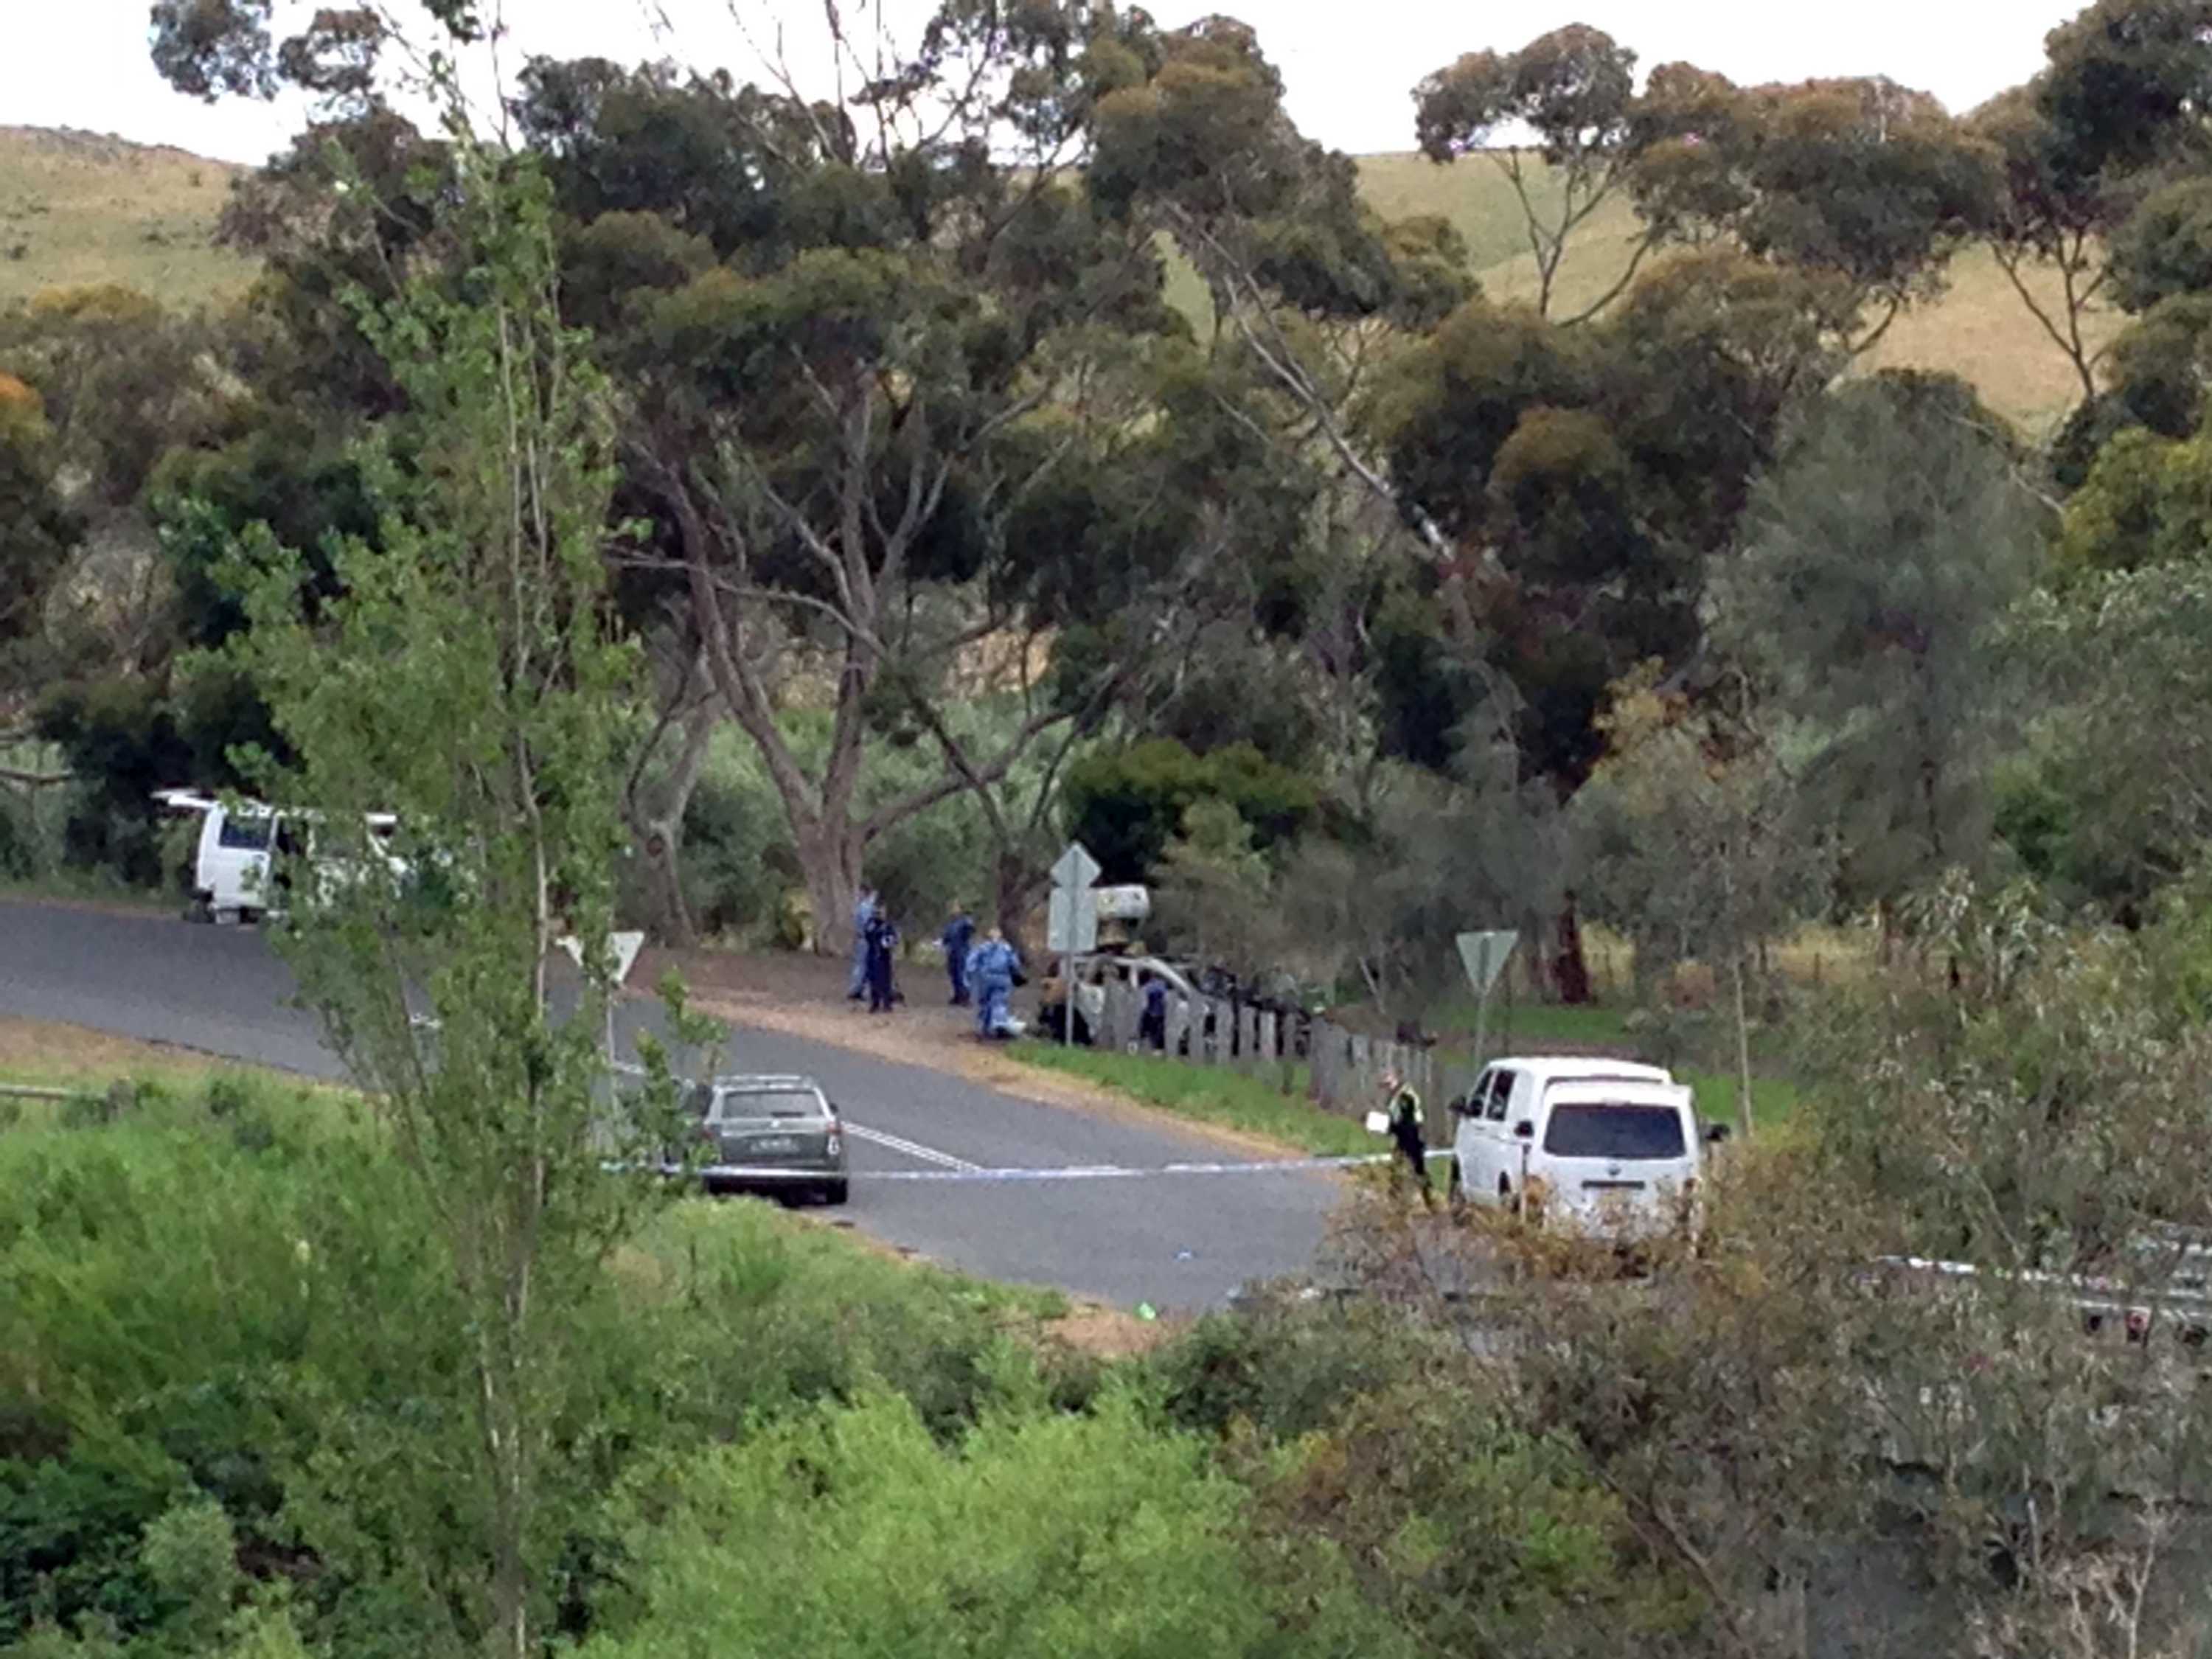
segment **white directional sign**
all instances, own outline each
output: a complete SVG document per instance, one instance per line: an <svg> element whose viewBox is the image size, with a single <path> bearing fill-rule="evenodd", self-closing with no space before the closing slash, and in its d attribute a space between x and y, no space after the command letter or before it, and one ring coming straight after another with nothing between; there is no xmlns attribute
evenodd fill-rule
<svg viewBox="0 0 2212 1659"><path fill-rule="evenodd" d="M1098 921L1097 904L1088 890L1055 888L1048 897L1047 949L1056 953L1087 954L1096 951Z"/></svg>
<svg viewBox="0 0 2212 1659"><path fill-rule="evenodd" d="M1486 999L1504 969L1517 942L1516 930L1465 933L1456 936L1456 943L1468 977L1478 998Z"/></svg>
<svg viewBox="0 0 2212 1659"><path fill-rule="evenodd" d="M1086 890L1094 886L1103 872L1102 866L1080 842L1071 842L1054 866L1051 872L1055 887Z"/></svg>

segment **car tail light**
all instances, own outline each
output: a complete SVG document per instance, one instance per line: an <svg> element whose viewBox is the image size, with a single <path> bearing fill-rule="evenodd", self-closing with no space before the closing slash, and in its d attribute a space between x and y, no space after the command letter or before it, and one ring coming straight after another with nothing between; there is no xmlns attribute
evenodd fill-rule
<svg viewBox="0 0 2212 1659"><path fill-rule="evenodd" d="M833 1115L830 1121L826 1141L826 1152L835 1157L842 1149L842 1121Z"/></svg>

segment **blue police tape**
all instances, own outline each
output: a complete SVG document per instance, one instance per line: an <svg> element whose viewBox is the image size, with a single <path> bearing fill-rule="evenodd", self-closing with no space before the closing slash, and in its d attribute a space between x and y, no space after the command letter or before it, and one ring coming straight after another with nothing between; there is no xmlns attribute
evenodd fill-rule
<svg viewBox="0 0 2212 1659"><path fill-rule="evenodd" d="M1390 1162L1397 1154L1380 1153L1372 1155L1322 1157L1297 1159L1211 1163L1185 1163L1141 1168L1107 1165L1013 1169L986 1168L963 1170L853 1170L851 1178L857 1182L991 1183L1147 1178L1158 1176L1285 1174L1365 1167ZM1449 1148L1431 1151L1431 1158L1448 1158L1453 1155Z"/></svg>

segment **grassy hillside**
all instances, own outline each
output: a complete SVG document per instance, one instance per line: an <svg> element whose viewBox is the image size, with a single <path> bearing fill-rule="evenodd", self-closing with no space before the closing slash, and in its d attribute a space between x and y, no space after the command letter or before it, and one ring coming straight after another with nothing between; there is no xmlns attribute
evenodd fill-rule
<svg viewBox="0 0 2212 1659"><path fill-rule="evenodd" d="M53 286L117 281L180 305L226 298L243 289L253 273L251 263L213 245L213 231L236 168L169 149L151 149L77 131L0 127L0 305ZM1875 366L1911 366L1954 370L1975 382L1992 404L2031 431L2039 431L2077 395L2069 366L2044 337L1987 252L1977 250L1956 261L1950 291L1939 302L1902 318L1869 362ZM1479 156L1442 168L1415 155L1382 155L1360 161L1363 188L1384 215L1443 214L1466 236L1486 294L1498 300L1533 299L1535 276L1517 200L1501 170ZM1617 199L1583 226L1561 272L1557 305L1571 311L1616 278L1637 227L1632 208ZM1170 274L1173 298L1194 316L1206 313L1205 293L1180 259ZM1532 190L1542 205L1554 194L1540 163L1533 164Z"/></svg>
<svg viewBox="0 0 2212 1659"><path fill-rule="evenodd" d="M2043 333L1987 251L1974 248L1954 261L1949 289L1939 301L1901 317L1868 360L1868 367L1914 367L1956 372L1977 386L1991 405L2038 434L2078 398L2079 386L2069 364ZM1534 299L1537 283L1518 202L1502 170L1481 156L1440 167L1415 154L1365 157L1360 163L1363 187L1378 210L1389 217L1432 213L1447 216L1468 240L1486 294L1496 300ZM1632 210L1624 199L1607 202L1578 232L1560 272L1554 313L1571 313L1616 280L1638 226ZM2034 272L2039 299L2056 304L2056 278ZM1531 189L1540 207L1549 207L1553 192L1541 178ZM2094 319L2105 336L2117 330L2118 319L2108 315Z"/></svg>
<svg viewBox="0 0 2212 1659"><path fill-rule="evenodd" d="M213 232L236 168L170 149L149 148L74 130L0 127L0 306L52 287L118 282L179 306L227 298L242 290L252 278L252 263L214 245Z"/></svg>

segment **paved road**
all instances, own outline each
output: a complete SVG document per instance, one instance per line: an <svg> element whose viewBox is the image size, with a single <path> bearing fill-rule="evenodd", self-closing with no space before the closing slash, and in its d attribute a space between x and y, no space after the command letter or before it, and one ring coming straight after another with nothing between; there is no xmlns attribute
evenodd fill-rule
<svg viewBox="0 0 2212 1659"><path fill-rule="evenodd" d="M1141 1170L1237 1160L1200 1136L1171 1127L1142 1127L1029 1102L923 1067L904 1066L780 1033L741 1027L732 1031L723 1062L729 1070L802 1072L817 1078L852 1123L884 1139L855 1134L851 1219L876 1237L987 1277L1057 1286L1127 1306L1145 1299L1164 1309L1217 1305L1246 1280L1297 1271L1310 1263L1340 1189L1332 1178L1306 1171L1161 1174L1127 1177L935 1179L963 1165L1007 1172ZM56 905L0 902L0 1012L73 1024L330 1078L342 1074L310 1015L287 1006L293 981L258 933ZM633 1029L652 1012L636 1006L624 1012Z"/></svg>

